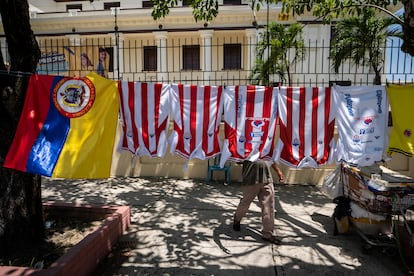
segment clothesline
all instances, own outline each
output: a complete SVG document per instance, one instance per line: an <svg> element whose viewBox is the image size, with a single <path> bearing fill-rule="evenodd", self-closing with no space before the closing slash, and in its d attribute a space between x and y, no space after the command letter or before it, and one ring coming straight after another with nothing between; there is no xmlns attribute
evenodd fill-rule
<svg viewBox="0 0 414 276"><path fill-rule="evenodd" d="M414 112L407 105L413 102L413 89L410 85L368 86L301 87L229 86L212 86L114 81L102 77L93 72L84 78L75 78L59 76L31 75L22 116L25 121L20 120L17 133L4 166L47 176L69 178L104 178L109 176L119 110L123 124L120 148L139 156L163 157L169 145L171 152L189 160L193 158L205 159L221 153L221 165L227 160L267 160L284 163L295 168L323 166L335 160L342 160L362 166L369 163L383 160L385 155L395 152L413 156L413 115L399 112ZM389 96L394 125L395 135L407 138L403 141L393 137L388 145L387 125ZM281 122L278 142L275 135L277 119ZM224 140L219 135L222 118L224 122ZM173 131L167 138L168 125L172 117ZM338 141L333 136L335 122L338 126ZM67 143L72 145L66 155Z"/></svg>

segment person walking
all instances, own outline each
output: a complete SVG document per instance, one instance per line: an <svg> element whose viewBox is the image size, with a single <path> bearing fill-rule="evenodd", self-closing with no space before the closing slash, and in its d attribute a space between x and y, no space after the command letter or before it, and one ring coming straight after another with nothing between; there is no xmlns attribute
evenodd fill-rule
<svg viewBox="0 0 414 276"><path fill-rule="evenodd" d="M270 168L271 167L275 170L279 178L279 182L284 182L284 175L278 166L267 161L257 161L253 162L244 160L242 170L243 185L242 192L242 196L236 210L233 221L233 228L236 232L241 230L240 221L245 216L252 202L257 195L261 209L262 219L262 238L274 244L279 244L282 242L273 235L275 215L274 212L275 207L274 188L272 174Z"/></svg>

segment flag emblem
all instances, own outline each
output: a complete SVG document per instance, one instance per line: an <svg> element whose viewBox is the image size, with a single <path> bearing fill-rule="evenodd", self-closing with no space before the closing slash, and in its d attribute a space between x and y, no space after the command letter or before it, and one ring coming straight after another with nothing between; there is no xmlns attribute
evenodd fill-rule
<svg viewBox="0 0 414 276"><path fill-rule="evenodd" d="M91 108L94 102L96 94L94 86L91 81L87 78L78 79L68 78L64 78L59 81L53 91L52 98L53 96L53 102L58 111L64 116L70 118L74 118L79 117L87 113Z"/></svg>

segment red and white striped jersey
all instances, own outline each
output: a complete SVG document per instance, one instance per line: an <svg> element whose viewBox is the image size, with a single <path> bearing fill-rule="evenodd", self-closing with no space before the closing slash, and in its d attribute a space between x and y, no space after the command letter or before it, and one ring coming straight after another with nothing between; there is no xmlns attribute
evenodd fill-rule
<svg viewBox="0 0 414 276"><path fill-rule="evenodd" d="M332 110L331 90L329 87L325 88L299 87L280 87L278 101L279 108L280 130L280 137L277 148L277 154L275 160L284 163L289 166L297 168L306 167L311 167L316 168L320 166L331 162L333 153L334 139L333 141L335 120Z"/></svg>
<svg viewBox="0 0 414 276"><path fill-rule="evenodd" d="M189 160L193 158L197 158L203 160L206 158L212 157L220 153L221 149L221 144L219 138L219 128L221 120L222 110L222 86L201 86L191 85L173 84L171 87L171 110L174 123L174 128L169 138L170 150L172 154L176 153Z"/></svg>
<svg viewBox="0 0 414 276"><path fill-rule="evenodd" d="M119 148L123 150L127 150L139 156L160 157L164 157L167 147L167 134L170 111L169 96L170 85L158 83L148 83L121 81L119 83L119 90L121 102L121 116L123 133Z"/></svg>
<svg viewBox="0 0 414 276"><path fill-rule="evenodd" d="M274 140L277 122L277 88L258 86L230 86L225 89L223 98L224 108L225 136L220 164L223 165L227 160L231 160L239 162L245 160L253 161L262 160L272 160L274 156Z"/></svg>

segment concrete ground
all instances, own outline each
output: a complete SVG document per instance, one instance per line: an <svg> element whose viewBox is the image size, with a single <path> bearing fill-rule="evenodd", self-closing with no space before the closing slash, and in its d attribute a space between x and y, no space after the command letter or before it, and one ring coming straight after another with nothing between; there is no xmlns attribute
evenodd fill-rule
<svg viewBox="0 0 414 276"><path fill-rule="evenodd" d="M260 233L260 209L255 201L251 206L246 218L242 222L241 232L234 232L231 226L232 217L241 195L239 182L226 185L216 182L208 184L201 180L186 180L166 178L113 178L106 180L91 181L87 180L43 180L42 194L44 200L95 204L118 205L129 205L131 209L131 227L121 239L120 244L127 244L130 249L122 258L105 266L101 266L95 275L279 275L373 275L377 276L406 275L405 265L398 256L396 246L391 252L397 255L391 257L388 249L385 253L382 247L375 247L367 254L362 250L364 243L359 235L354 231L344 235L333 236L333 223L331 218L335 205L314 186L295 184L276 184L276 219L275 234L282 239L282 245L272 245L262 240Z"/></svg>

